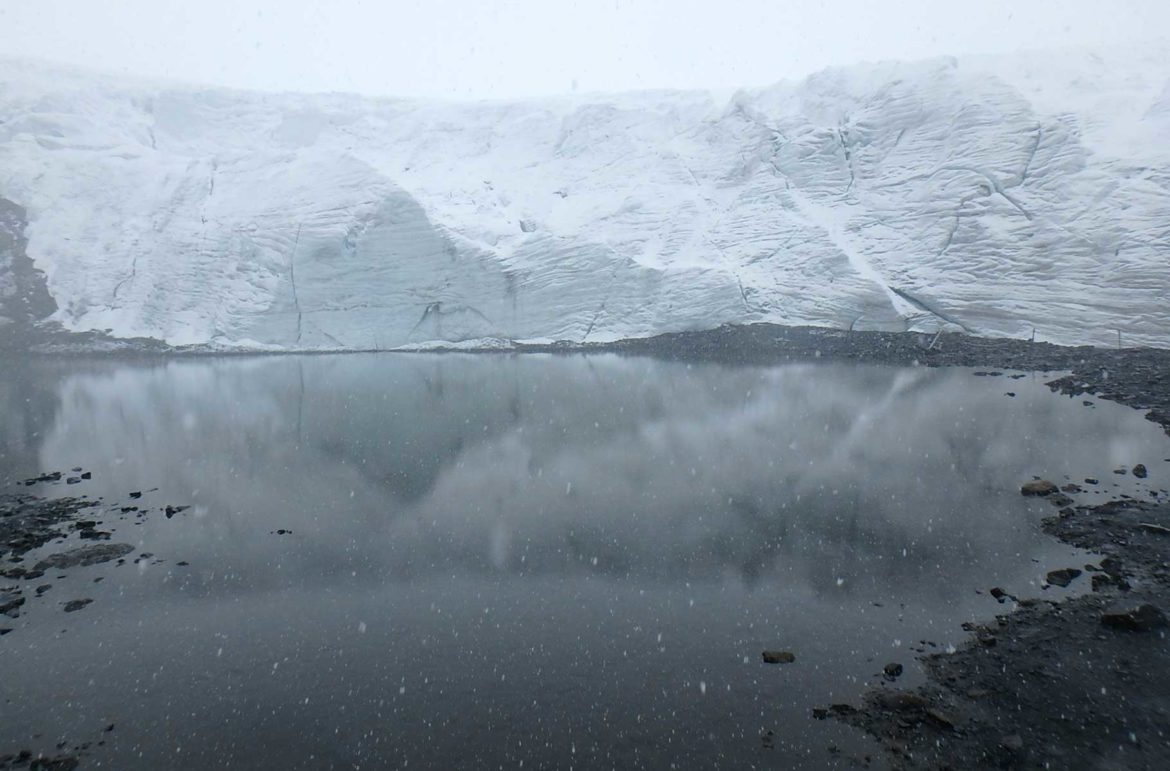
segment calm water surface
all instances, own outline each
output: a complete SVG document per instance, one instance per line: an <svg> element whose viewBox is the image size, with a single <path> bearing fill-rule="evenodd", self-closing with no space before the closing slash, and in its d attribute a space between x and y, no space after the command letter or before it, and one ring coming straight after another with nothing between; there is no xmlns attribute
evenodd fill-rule
<svg viewBox="0 0 1170 771"><path fill-rule="evenodd" d="M82 766L123 769L294 768L769 768L849 766L874 748L850 728L810 718L811 707L856 699L890 661L906 665L905 685L918 681L913 649L961 642L960 623L1004 612L985 592L996 585L1023 596L1059 596L1040 588L1045 571L1092 559L1039 533L1038 522L1052 507L1020 498L1018 486L1034 474L1057 480L1099 477L1107 491L1141 491L1111 469L1145 461L1155 488L1170 453L1162 431L1128 408L1053 396L1037 378L974 377L970 371L804 364L767 368L729 368L614 357L355 355L125 363L33 362L0 373L0 483L79 465L94 473L88 483L37 487L39 493L100 495L107 504L151 507L145 521L106 515L104 527L153 558L63 571L43 597L32 597L0 643L0 752L105 739L87 753ZM762 649L791 650L796 663L769 667L759 660ZM89 607L65 615L63 601L92 597ZM192 506L169 520L160 509L169 503Z"/></svg>

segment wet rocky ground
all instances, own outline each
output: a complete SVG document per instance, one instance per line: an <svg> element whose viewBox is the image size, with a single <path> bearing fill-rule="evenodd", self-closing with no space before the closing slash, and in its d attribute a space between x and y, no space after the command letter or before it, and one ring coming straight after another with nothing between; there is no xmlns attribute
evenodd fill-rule
<svg viewBox="0 0 1170 771"><path fill-rule="evenodd" d="M154 560L154 556L145 552L132 557L134 545L112 541L117 522L140 520L155 513L169 517L186 509L182 506L148 507L141 504L142 492L131 492L126 501L114 504L81 496L50 498L21 491L21 487L42 489L79 484L91 478L91 473L81 469L49 472L0 492L0 638L6 643L19 642L21 615L36 604L47 604L66 614L87 610L95 600L82 596L55 596L54 583L72 569L109 563L115 567L139 560ZM28 769L32 771L69 771L78 767L91 746L105 744L105 735L114 730L115 725L95 726L91 738L76 741L62 740L55 745L55 753L36 752L30 749L0 747L0 769ZM5 709L20 708L6 700ZM39 556L29 556L36 550Z"/></svg>

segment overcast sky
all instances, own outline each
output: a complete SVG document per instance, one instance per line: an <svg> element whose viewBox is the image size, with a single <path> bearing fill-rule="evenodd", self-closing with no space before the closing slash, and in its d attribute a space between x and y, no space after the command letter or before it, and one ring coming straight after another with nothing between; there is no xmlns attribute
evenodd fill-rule
<svg viewBox="0 0 1170 771"><path fill-rule="evenodd" d="M1118 43L1170 35L1170 0L799 0L381 0L0 0L0 55L31 56L120 72L268 90L339 91L467 99L513 97L583 91L614 91L650 88L757 86L804 75L829 65L881 59L911 59L940 54L1007 52L1021 48Z"/></svg>

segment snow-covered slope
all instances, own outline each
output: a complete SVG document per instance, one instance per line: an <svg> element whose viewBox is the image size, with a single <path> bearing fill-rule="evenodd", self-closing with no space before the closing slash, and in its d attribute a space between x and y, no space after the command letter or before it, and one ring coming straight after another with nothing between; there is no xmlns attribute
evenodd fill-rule
<svg viewBox="0 0 1170 771"><path fill-rule="evenodd" d="M0 195L26 211L27 256L45 275L58 320L69 329L239 347L368 348L484 338L592 341L751 321L888 329L955 329L1073 343L1090 342L1170 345L1170 46L1147 46L1122 51L860 65L721 99L705 92L596 96L516 103L447 104L329 95L276 95L129 82L41 65L0 60Z"/></svg>

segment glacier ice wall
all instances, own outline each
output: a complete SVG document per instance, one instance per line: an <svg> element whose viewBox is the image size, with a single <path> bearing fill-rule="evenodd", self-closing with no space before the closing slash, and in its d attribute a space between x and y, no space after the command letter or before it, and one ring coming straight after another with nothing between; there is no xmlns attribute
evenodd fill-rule
<svg viewBox="0 0 1170 771"><path fill-rule="evenodd" d="M1074 343L1125 343L1170 346L1170 46L1147 46L1120 51L857 65L723 98L704 92L654 92L508 103L449 104L330 95L263 94L134 82L19 61L0 60L0 196L27 212L27 254L57 305L52 317L69 329L228 347L296 349L378 348L487 338L594 341L754 321L881 329L955 330Z"/></svg>

